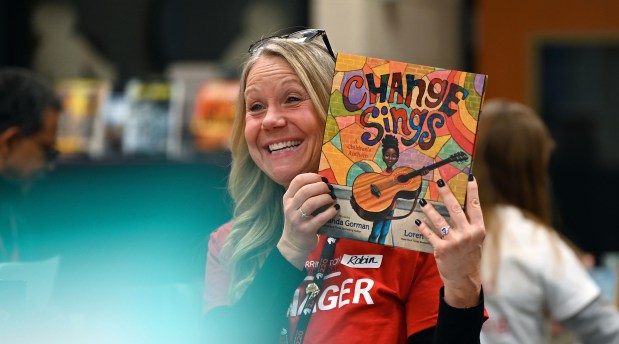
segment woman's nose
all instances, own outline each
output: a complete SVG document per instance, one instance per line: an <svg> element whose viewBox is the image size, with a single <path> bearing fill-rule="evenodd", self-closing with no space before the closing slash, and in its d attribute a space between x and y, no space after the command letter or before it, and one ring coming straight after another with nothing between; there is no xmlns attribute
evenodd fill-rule
<svg viewBox="0 0 619 344"><path fill-rule="evenodd" d="M276 107L269 107L263 119L262 124L262 129L272 129L280 127L285 126L286 123L285 114L280 108Z"/></svg>

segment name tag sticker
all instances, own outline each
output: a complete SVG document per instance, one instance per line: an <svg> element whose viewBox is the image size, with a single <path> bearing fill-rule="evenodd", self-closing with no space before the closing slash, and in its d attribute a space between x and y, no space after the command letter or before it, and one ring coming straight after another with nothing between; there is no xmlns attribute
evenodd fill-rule
<svg viewBox="0 0 619 344"><path fill-rule="evenodd" d="M346 266L354 268L378 268L381 266L383 255L352 255L344 254L342 258L341 263Z"/></svg>

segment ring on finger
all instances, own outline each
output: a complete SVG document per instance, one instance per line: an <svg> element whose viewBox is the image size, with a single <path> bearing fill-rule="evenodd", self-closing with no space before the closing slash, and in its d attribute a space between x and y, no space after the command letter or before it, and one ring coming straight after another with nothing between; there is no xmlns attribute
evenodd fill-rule
<svg viewBox="0 0 619 344"><path fill-rule="evenodd" d="M448 225L446 226L441 228L440 233L441 231L442 237L446 236L449 232L451 227Z"/></svg>
<svg viewBox="0 0 619 344"><path fill-rule="evenodd" d="M303 211L301 207L299 208L298 209L299 213L300 211L301 218L307 218L312 216L308 214Z"/></svg>

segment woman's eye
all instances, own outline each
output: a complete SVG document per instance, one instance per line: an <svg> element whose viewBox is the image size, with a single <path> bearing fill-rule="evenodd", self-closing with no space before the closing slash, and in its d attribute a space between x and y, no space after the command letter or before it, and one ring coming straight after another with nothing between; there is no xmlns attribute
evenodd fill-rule
<svg viewBox="0 0 619 344"><path fill-rule="evenodd" d="M253 104L247 108L251 112L256 112L261 110L265 108L260 104Z"/></svg>
<svg viewBox="0 0 619 344"><path fill-rule="evenodd" d="M301 101L302 100L298 97L294 96L288 96L287 98L287 102L289 103Z"/></svg>

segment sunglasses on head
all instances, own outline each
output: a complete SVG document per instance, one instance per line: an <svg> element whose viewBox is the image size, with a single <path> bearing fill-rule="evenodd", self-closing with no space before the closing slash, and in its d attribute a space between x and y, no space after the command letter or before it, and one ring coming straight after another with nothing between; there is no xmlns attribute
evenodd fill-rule
<svg viewBox="0 0 619 344"><path fill-rule="evenodd" d="M283 35L266 37L255 42L250 45L248 52L253 55L257 51L266 43L274 38L291 40L295 42L302 43L308 42L318 37L321 37L326 49L329 53L334 59L336 58L328 39L325 30L317 29L305 29L292 33Z"/></svg>

